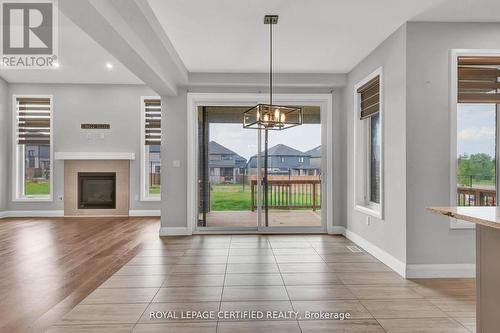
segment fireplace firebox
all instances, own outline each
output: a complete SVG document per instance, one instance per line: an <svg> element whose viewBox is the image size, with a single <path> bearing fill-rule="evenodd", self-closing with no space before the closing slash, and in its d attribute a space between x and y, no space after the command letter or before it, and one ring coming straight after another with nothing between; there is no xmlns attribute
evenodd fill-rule
<svg viewBox="0 0 500 333"><path fill-rule="evenodd" d="M116 209L116 173L94 172L78 172L78 209Z"/></svg>

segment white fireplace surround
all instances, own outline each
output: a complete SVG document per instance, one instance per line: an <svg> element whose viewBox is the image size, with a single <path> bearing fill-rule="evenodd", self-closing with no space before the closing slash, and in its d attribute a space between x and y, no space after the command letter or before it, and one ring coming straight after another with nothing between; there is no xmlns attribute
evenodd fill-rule
<svg viewBox="0 0 500 333"><path fill-rule="evenodd" d="M57 160L135 160L135 154L126 152L55 152L54 157Z"/></svg>

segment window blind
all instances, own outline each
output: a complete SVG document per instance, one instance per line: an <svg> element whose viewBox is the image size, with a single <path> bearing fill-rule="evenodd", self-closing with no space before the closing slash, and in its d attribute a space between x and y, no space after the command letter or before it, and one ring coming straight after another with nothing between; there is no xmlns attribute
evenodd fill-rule
<svg viewBox="0 0 500 333"><path fill-rule="evenodd" d="M17 144L50 144L51 128L51 103L50 98L28 98L16 97L17 121L18 126L17 131Z"/></svg>
<svg viewBox="0 0 500 333"><path fill-rule="evenodd" d="M484 56L460 56L458 59L458 103L500 103L500 84L499 80L500 74L500 57Z"/></svg>
<svg viewBox="0 0 500 333"><path fill-rule="evenodd" d="M145 121L145 145L161 145L161 101L158 97L158 99L144 99Z"/></svg>
<svg viewBox="0 0 500 333"><path fill-rule="evenodd" d="M360 94L360 119L365 119L379 112L380 108L380 88L379 75L375 77L359 88L358 87L357 93Z"/></svg>

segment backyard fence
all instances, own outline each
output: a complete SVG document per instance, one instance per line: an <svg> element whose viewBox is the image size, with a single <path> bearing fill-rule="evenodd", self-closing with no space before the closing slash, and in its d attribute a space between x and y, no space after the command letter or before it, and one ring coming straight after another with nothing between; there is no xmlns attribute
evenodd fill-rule
<svg viewBox="0 0 500 333"><path fill-rule="evenodd" d="M495 206L496 190L491 188L469 187L457 187L457 204L460 206Z"/></svg>
<svg viewBox="0 0 500 333"><path fill-rule="evenodd" d="M268 180L268 207L272 209L311 209L315 211L321 207L321 181L317 179L313 180ZM251 185L251 206L253 212L257 208L258 198L257 200L258 187L257 180L252 180ZM261 184L262 189L265 187Z"/></svg>
<svg viewBox="0 0 500 333"><path fill-rule="evenodd" d="M149 174L150 180L150 185L160 185L160 173L151 173Z"/></svg>

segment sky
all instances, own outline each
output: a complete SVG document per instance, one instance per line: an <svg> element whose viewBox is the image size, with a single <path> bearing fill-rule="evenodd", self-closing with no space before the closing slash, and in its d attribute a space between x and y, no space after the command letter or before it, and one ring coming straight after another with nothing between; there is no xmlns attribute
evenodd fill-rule
<svg viewBox="0 0 500 333"><path fill-rule="evenodd" d="M496 121L495 110L496 104L459 104L457 111L457 152L458 156L464 154L485 153L495 157L495 125Z"/></svg>
<svg viewBox="0 0 500 333"><path fill-rule="evenodd" d="M257 154L258 130L252 129L244 129L242 124L220 123L211 123L209 131L210 135L209 141L215 141L240 155L248 160L252 156ZM283 144L304 152L321 145L321 124L304 124L299 126L280 131L269 131L269 148L277 144Z"/></svg>

